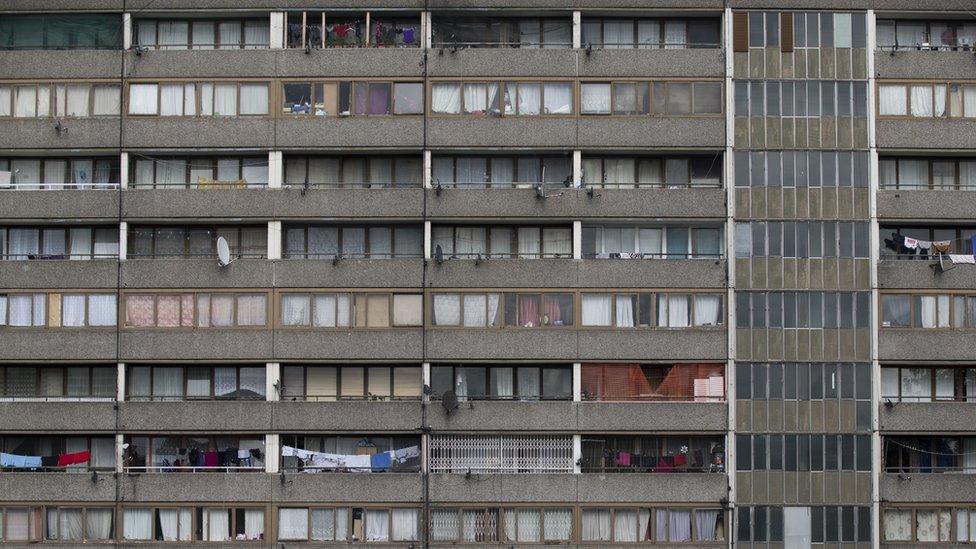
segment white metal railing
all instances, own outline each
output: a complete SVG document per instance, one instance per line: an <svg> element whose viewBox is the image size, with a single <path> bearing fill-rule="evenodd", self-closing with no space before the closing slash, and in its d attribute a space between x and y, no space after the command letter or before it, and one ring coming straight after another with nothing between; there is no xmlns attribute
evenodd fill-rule
<svg viewBox="0 0 976 549"><path fill-rule="evenodd" d="M429 463L431 472L464 473L534 473L557 472L572 473L574 469L572 436L501 436L435 435L430 438L430 454Z"/></svg>

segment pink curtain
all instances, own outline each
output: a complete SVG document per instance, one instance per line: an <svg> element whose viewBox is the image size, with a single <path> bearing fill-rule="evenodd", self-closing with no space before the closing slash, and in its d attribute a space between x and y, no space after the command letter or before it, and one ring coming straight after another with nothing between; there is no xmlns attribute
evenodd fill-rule
<svg viewBox="0 0 976 549"><path fill-rule="evenodd" d="M176 327L180 326L180 306L181 296L177 295L162 295L157 297L157 327Z"/></svg>
<svg viewBox="0 0 976 549"><path fill-rule="evenodd" d="M183 294L181 298L182 309L181 314L181 325L184 327L194 327L194 296L191 294Z"/></svg>
<svg viewBox="0 0 976 549"><path fill-rule="evenodd" d="M543 296L544 302L544 308L545 314L548 318L548 324L552 325L561 320L561 312L558 300L557 298L548 296Z"/></svg>
<svg viewBox="0 0 976 549"><path fill-rule="evenodd" d="M539 302L540 296L536 295L521 295L519 298L519 324L524 327L537 327L539 324Z"/></svg>
<svg viewBox="0 0 976 549"><path fill-rule="evenodd" d="M125 324L129 326L144 327L153 326L153 297L144 295L131 295L126 297Z"/></svg>

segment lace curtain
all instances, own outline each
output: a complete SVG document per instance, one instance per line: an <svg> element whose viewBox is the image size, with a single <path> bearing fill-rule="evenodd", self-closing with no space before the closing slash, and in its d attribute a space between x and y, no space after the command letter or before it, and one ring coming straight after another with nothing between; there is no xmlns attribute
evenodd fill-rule
<svg viewBox="0 0 976 549"><path fill-rule="evenodd" d="M584 326L610 326L612 321L611 294L583 294L582 299L582 322Z"/></svg>

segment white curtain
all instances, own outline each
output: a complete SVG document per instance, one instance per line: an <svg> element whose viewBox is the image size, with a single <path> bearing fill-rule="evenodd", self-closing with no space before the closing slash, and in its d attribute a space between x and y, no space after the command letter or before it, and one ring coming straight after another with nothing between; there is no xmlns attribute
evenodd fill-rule
<svg viewBox="0 0 976 549"><path fill-rule="evenodd" d="M687 40L686 33L686 22L681 20L671 21L670 20L666 22L665 29L665 49L678 49L685 48Z"/></svg>
<svg viewBox="0 0 976 549"><path fill-rule="evenodd" d="M32 117L37 116L37 94L38 90L37 86L18 86L15 88L14 111L14 117Z"/></svg>
<svg viewBox="0 0 976 549"><path fill-rule="evenodd" d="M153 513L152 509L134 508L128 508L123 510L123 539L128 540L151 540L153 529Z"/></svg>
<svg viewBox="0 0 976 549"><path fill-rule="evenodd" d="M514 377L512 368L506 367L500 367L491 369L491 374L493 381L495 395L499 397L510 397L514 396L514 387L513 383Z"/></svg>
<svg viewBox="0 0 976 549"><path fill-rule="evenodd" d="M572 536L572 511L569 509L563 509L548 509L544 510L544 523L545 541L569 541Z"/></svg>
<svg viewBox="0 0 976 549"><path fill-rule="evenodd" d="M947 86L946 85L934 85L934 116L939 117L946 117Z"/></svg>
<svg viewBox="0 0 976 549"><path fill-rule="evenodd" d="M905 85L879 85L879 115L902 116L907 115L907 94Z"/></svg>
<svg viewBox="0 0 976 549"><path fill-rule="evenodd" d="M811 545L811 509L808 507L785 507L783 516L784 522L784 540L787 547L801 549L810 549ZM703 510L698 510L699 524L699 535L703 532L701 522L701 518ZM714 530L714 521L712 521L712 526ZM713 537L701 539L715 539ZM719 513L716 509L715 513Z"/></svg>
<svg viewBox="0 0 976 549"><path fill-rule="evenodd" d="M697 540L704 541L712 541L717 539L715 530L721 510L717 509L697 509L695 514L696 518ZM787 546L792 549L797 546L790 544L787 539Z"/></svg>
<svg viewBox="0 0 976 549"><path fill-rule="evenodd" d="M164 541L175 541L183 539L181 535L180 513L181 509L177 508L159 508L157 511L161 534ZM187 525L187 534L189 534L189 525Z"/></svg>
<svg viewBox="0 0 976 549"><path fill-rule="evenodd" d="M937 311L937 298L942 296L917 296L916 299L918 299L920 303L921 328L935 328L938 326Z"/></svg>
<svg viewBox="0 0 976 549"><path fill-rule="evenodd" d="M282 296L281 304L282 308L282 323L287 326L308 326L310 318L310 300L308 295L304 294L298 294L294 295L286 295Z"/></svg>
<svg viewBox="0 0 976 549"><path fill-rule="evenodd" d="M266 325L266 313L267 309L266 300L266 296L262 294L249 294L237 296L237 322L238 326L262 326Z"/></svg>
<svg viewBox="0 0 976 549"><path fill-rule="evenodd" d="M264 530L264 520L265 516L264 509L256 508L249 508L245 510L245 525L244 533L248 540L258 540L263 538Z"/></svg>
<svg viewBox="0 0 976 549"><path fill-rule="evenodd" d="M631 47L633 43L633 20L616 20L610 19L603 22L603 47L606 49L617 49L627 47Z"/></svg>
<svg viewBox="0 0 976 549"><path fill-rule="evenodd" d="M572 90L570 84L557 84L545 84L544 88L545 114L571 114L573 109L572 96Z"/></svg>
<svg viewBox="0 0 976 549"><path fill-rule="evenodd" d="M90 259L92 252L92 228L70 228L69 242L71 254L70 257L71 260L81 260Z"/></svg>
<svg viewBox="0 0 976 549"><path fill-rule="evenodd" d="M961 189L968 190L976 190L976 162L972 161L959 161L959 184ZM976 96L972 99L976 104Z"/></svg>
<svg viewBox="0 0 976 549"><path fill-rule="evenodd" d="M631 158L608 158L604 160L604 182L608 184L623 185L629 185L635 183L635 160Z"/></svg>
<svg viewBox="0 0 976 549"><path fill-rule="evenodd" d="M616 327L630 328L634 327L633 300L637 297L629 294L615 295Z"/></svg>
<svg viewBox="0 0 976 549"><path fill-rule="evenodd" d="M220 38L220 49L239 49L240 47L242 30L240 21L222 21L218 23L218 30Z"/></svg>
<svg viewBox="0 0 976 549"><path fill-rule="evenodd" d="M144 20L137 23L137 44L143 46L153 48L157 45L156 20Z"/></svg>
<svg viewBox="0 0 976 549"><path fill-rule="evenodd" d="M161 50L176 50L187 49L189 42L188 36L189 26L186 21L164 21L162 20L158 22L158 42Z"/></svg>
<svg viewBox="0 0 976 549"><path fill-rule="evenodd" d="M154 115L158 113L158 84L131 84L129 87L129 102L128 113L132 115Z"/></svg>
<svg viewBox="0 0 976 549"><path fill-rule="evenodd" d="M662 238L663 233L662 229L656 228L641 228L638 232L639 248L638 253L645 255L650 255L653 257L660 257L663 251L662 246L663 241Z"/></svg>
<svg viewBox="0 0 976 549"><path fill-rule="evenodd" d="M193 49L214 49L215 43L215 27L213 22L209 21L194 21L192 24L192 43Z"/></svg>
<svg viewBox="0 0 976 549"><path fill-rule="evenodd" d="M517 512L517 541L536 542L541 541L540 534L541 534L540 515L539 509L519 509Z"/></svg>
<svg viewBox="0 0 976 549"><path fill-rule="evenodd" d="M901 368L901 395L904 400L914 402L931 402L931 370L928 368Z"/></svg>
<svg viewBox="0 0 976 549"><path fill-rule="evenodd" d="M471 114L473 113L480 114L485 112L487 107L487 84L483 83L465 83L463 86L464 109L465 113Z"/></svg>
<svg viewBox="0 0 976 549"><path fill-rule="evenodd" d="M487 232L485 227L455 227L456 243L455 253L462 257L472 257L478 254L483 255L487 253Z"/></svg>
<svg viewBox="0 0 976 549"><path fill-rule="evenodd" d="M314 312L313 325L317 327L336 327L336 310L337 294L319 294L314 296Z"/></svg>
<svg viewBox="0 0 976 549"><path fill-rule="evenodd" d="M183 98L183 84L160 84L160 99L159 114L162 116L182 116L184 103Z"/></svg>
<svg viewBox="0 0 976 549"><path fill-rule="evenodd" d="M390 519L388 510L384 509L367 509L365 512L365 541L389 541L389 523Z"/></svg>
<svg viewBox="0 0 976 549"><path fill-rule="evenodd" d="M611 522L609 509L582 509L582 541L610 541L611 530L610 526Z"/></svg>
<svg viewBox="0 0 976 549"><path fill-rule="evenodd" d="M460 295L456 294L434 294L433 308L434 324L444 326L456 326L460 324Z"/></svg>
<svg viewBox="0 0 976 549"><path fill-rule="evenodd" d="M716 326L721 324L720 314L721 312L721 295L712 295L698 294L694 296L695 304L695 309L694 314L696 326Z"/></svg>
<svg viewBox="0 0 976 549"><path fill-rule="evenodd" d="M906 188L920 187L921 188L927 187L929 182L929 168L928 161L922 160L903 160L898 160L899 182L899 187Z"/></svg>
<svg viewBox="0 0 976 549"><path fill-rule="evenodd" d="M29 295L13 295L8 297L9 303L9 325L17 327L26 327L32 325L32 297Z"/></svg>
<svg viewBox="0 0 976 549"><path fill-rule="evenodd" d="M89 326L115 326L117 322L117 307L116 296L111 294L96 294L88 296L88 322Z"/></svg>
<svg viewBox="0 0 976 549"><path fill-rule="evenodd" d="M687 510L671 509L669 513L669 522L668 527L669 541L691 541L691 510Z"/></svg>
<svg viewBox="0 0 976 549"><path fill-rule="evenodd" d="M108 508L89 508L86 512L86 535L89 540L107 540L112 538L112 528L114 513L114 509Z"/></svg>
<svg viewBox="0 0 976 549"><path fill-rule="evenodd" d="M8 259L17 260L26 260L28 255L38 254L40 250L39 233L38 229L27 229L11 228L8 232Z"/></svg>
<svg viewBox="0 0 976 549"><path fill-rule="evenodd" d="M688 294L663 294L658 296L658 326L665 327L685 327L689 326Z"/></svg>
<svg viewBox="0 0 976 549"><path fill-rule="evenodd" d="M490 326L498 326L499 322L498 316L498 312L500 300L500 294L488 294L488 303L487 324Z"/></svg>
<svg viewBox="0 0 976 549"><path fill-rule="evenodd" d="M60 508L58 529L59 538L63 540L83 540L85 532L82 515L82 509L78 508Z"/></svg>
<svg viewBox="0 0 976 549"><path fill-rule="evenodd" d="M335 513L334 509L313 509L311 512L311 520L312 524L311 531L311 540L336 540Z"/></svg>
<svg viewBox="0 0 976 549"><path fill-rule="evenodd" d="M415 541L419 539L419 511L415 509L392 509L392 528L391 541Z"/></svg>
<svg viewBox="0 0 976 549"><path fill-rule="evenodd" d="M911 523L912 515L912 509L884 509L884 540L889 541L910 541L912 527Z"/></svg>
<svg viewBox="0 0 976 549"><path fill-rule="evenodd" d="M163 397L172 398L180 397L183 393L183 384L182 369L177 367L153 367L153 396L157 398Z"/></svg>
<svg viewBox="0 0 976 549"><path fill-rule="evenodd" d="M971 542L976 541L976 510L970 509L956 509L956 541L963 542Z"/></svg>
<svg viewBox="0 0 976 549"><path fill-rule="evenodd" d="M79 327L85 325L85 309L86 297L83 295L64 295L62 299L62 326L67 327Z"/></svg>
<svg viewBox="0 0 976 549"><path fill-rule="evenodd" d="M231 539L230 528L230 510L226 508L211 508L203 510L203 533L204 541L228 541Z"/></svg>
<svg viewBox="0 0 976 549"><path fill-rule="evenodd" d="M519 227L517 230L517 241L519 258L526 259L538 258L541 251L541 238L540 229L535 227Z"/></svg>
<svg viewBox="0 0 976 549"><path fill-rule="evenodd" d="M583 294L582 299L582 324L585 326L610 326L612 321L611 294Z"/></svg>
<svg viewBox="0 0 976 549"><path fill-rule="evenodd" d="M432 89L431 108L434 113L445 114L460 114L461 98L460 84L456 83L434 83Z"/></svg>
<svg viewBox="0 0 976 549"><path fill-rule="evenodd" d="M90 94L91 88L87 85L70 85L66 87L66 96L65 109L63 114L67 116L82 117L89 116ZM65 88L59 87L59 91Z"/></svg>
<svg viewBox="0 0 976 549"><path fill-rule="evenodd" d="M213 87L213 114L220 116L233 116L237 115L237 98L238 90L236 84L215 84Z"/></svg>
<svg viewBox="0 0 976 549"><path fill-rule="evenodd" d="M544 252L547 256L572 257L572 233L571 229L545 227L543 231Z"/></svg>
<svg viewBox="0 0 976 549"><path fill-rule="evenodd" d="M933 90L932 85L915 85L911 87L911 115L915 117L933 117Z"/></svg>
<svg viewBox="0 0 976 549"><path fill-rule="evenodd" d="M269 47L270 41L270 27L267 21L262 21L246 21L244 31L244 40L246 49L259 49Z"/></svg>
<svg viewBox="0 0 976 549"><path fill-rule="evenodd" d="M976 86L968 85L963 87L964 116L968 118L976 117Z"/></svg>
<svg viewBox="0 0 976 549"><path fill-rule="evenodd" d="M637 532L638 534L638 527L637 514L636 510L630 509L617 509L614 515L614 542L634 542L638 541Z"/></svg>
<svg viewBox="0 0 976 549"><path fill-rule="evenodd" d="M585 114L609 114L611 104L610 93L611 85L608 83L585 83L581 85L581 112Z"/></svg>
<svg viewBox="0 0 976 549"><path fill-rule="evenodd" d="M269 106L269 86L265 83L246 83L241 85L240 92L241 96L240 115L263 115L268 114Z"/></svg>
<svg viewBox="0 0 976 549"><path fill-rule="evenodd" d="M542 85L535 83L518 83L518 115L538 115L541 111L541 99Z"/></svg>
<svg viewBox="0 0 976 549"><path fill-rule="evenodd" d="M486 308L487 296L483 294L467 294L463 296L464 327L482 327L486 326Z"/></svg>
<svg viewBox="0 0 976 549"><path fill-rule="evenodd" d="M965 437L961 440L963 441L962 446L963 457L962 462L964 472L970 474L976 474L976 438L972 437ZM974 528L973 536L976 537L976 524L972 524L971 527Z"/></svg>

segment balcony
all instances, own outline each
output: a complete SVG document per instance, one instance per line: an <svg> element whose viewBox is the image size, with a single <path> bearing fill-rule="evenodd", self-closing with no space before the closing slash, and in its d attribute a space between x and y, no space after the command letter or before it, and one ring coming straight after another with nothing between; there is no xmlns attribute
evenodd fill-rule
<svg viewBox="0 0 976 549"><path fill-rule="evenodd" d="M214 401L128 401L119 403L119 431L133 432L230 431L244 433L266 433L272 430L273 405L263 400L218 400Z"/></svg>
<svg viewBox="0 0 976 549"><path fill-rule="evenodd" d="M943 329L892 329L880 328L879 333L879 358L884 361L970 361L976 354L976 336L970 331Z"/></svg>
<svg viewBox="0 0 976 549"><path fill-rule="evenodd" d="M556 328L462 329L439 328L427 330L427 357L432 360L456 360L489 358L503 360L572 360L578 356L578 332L572 327Z"/></svg>
<svg viewBox="0 0 976 549"><path fill-rule="evenodd" d="M127 117L124 122L124 147L129 148L269 148L275 145L275 136L276 120L270 117L250 116L230 117L201 117L153 117L149 118ZM113 146L118 147L118 139Z"/></svg>
<svg viewBox="0 0 976 549"><path fill-rule="evenodd" d="M403 432L414 433L421 427L421 403L417 400L376 401L358 400L324 401L295 401L283 400L273 404L272 430L276 432Z"/></svg>
<svg viewBox="0 0 976 549"><path fill-rule="evenodd" d="M0 330L0 360L11 360L94 361L117 362L116 332L115 328L81 329L14 329Z"/></svg>
<svg viewBox="0 0 976 549"><path fill-rule="evenodd" d="M632 147L665 148L669 147L720 148L724 146L726 138L725 120L722 116L682 117L636 117L583 117L579 119L578 146L585 148Z"/></svg>
<svg viewBox="0 0 976 549"><path fill-rule="evenodd" d="M540 147L558 149L573 149L577 144L578 119L570 115L562 116L497 117L468 115L470 116L432 116L427 121L427 145L434 148L495 147Z"/></svg>
<svg viewBox="0 0 976 549"><path fill-rule="evenodd" d="M335 261L328 259L287 259L274 262L274 279L276 288L284 288L330 287L338 285L351 288L421 288L423 284L424 259L420 258L392 259L342 259Z"/></svg>
<svg viewBox="0 0 976 549"><path fill-rule="evenodd" d="M327 117L293 116L283 115L274 121L274 145L280 148L297 149L352 148L419 148L424 146L424 121L422 115ZM334 50L329 50L326 54L331 54Z"/></svg>
<svg viewBox="0 0 976 549"><path fill-rule="evenodd" d="M943 473L921 474L904 475L892 474L882 474L880 478L879 492L882 500L894 503L921 503L928 504L932 502L949 503L955 502L969 504L976 499L976 475L963 473Z"/></svg>
<svg viewBox="0 0 976 549"><path fill-rule="evenodd" d="M130 473L119 474L120 497L124 502L184 502L214 503L218 502L257 503L272 500L273 486L279 482L275 476L260 472L238 473Z"/></svg>
<svg viewBox="0 0 976 549"><path fill-rule="evenodd" d="M276 218L294 218L298 219L323 218L359 219L364 218L382 218L415 219L423 217L424 199L424 191L420 188L373 188L368 190L348 188L334 188L314 186L306 190L299 188L285 188L274 193L274 213Z"/></svg>
<svg viewBox="0 0 976 549"><path fill-rule="evenodd" d="M973 430L973 421L976 416L976 404L969 402L895 402L891 405L885 405L886 398L882 397L882 404L879 408L879 430L885 433L924 433L947 432L965 432Z"/></svg>
<svg viewBox="0 0 976 549"><path fill-rule="evenodd" d="M264 220L274 217L274 199L277 192L265 188L229 189L201 189L162 188L158 189L127 189L121 193L123 218L143 220L185 218L189 219L210 218L232 218Z"/></svg>
<svg viewBox="0 0 976 549"><path fill-rule="evenodd" d="M46 260L0 261L0 279L5 289L52 289L63 288L116 289L118 281L118 262L113 259L96 259L94 260Z"/></svg>
<svg viewBox="0 0 976 549"><path fill-rule="evenodd" d="M0 149L28 149L32 150L43 149L118 149L120 138L120 122L118 117L98 117L96 118L75 118L62 120L62 132L55 129L56 121L52 118L17 118L0 120Z"/></svg>
<svg viewBox="0 0 976 549"><path fill-rule="evenodd" d="M922 151L927 150L949 151L976 148L976 129L971 120L961 118L947 119L927 118L905 119L890 119L880 118L877 122L877 144L879 149L910 150Z"/></svg>
<svg viewBox="0 0 976 549"><path fill-rule="evenodd" d="M916 220L932 221L930 220L948 221L952 220L967 221L972 218L972 213L976 207L976 192L964 190L960 191L946 190L913 190L899 189L897 190L880 190L877 194L878 218L885 220L897 220L901 221Z"/></svg>
<svg viewBox="0 0 976 549"><path fill-rule="evenodd" d="M202 360L231 361L238 360L265 361L272 356L272 335L270 329L204 329L194 330L164 329L123 329L120 334L119 353L121 361L138 360Z"/></svg>
<svg viewBox="0 0 976 549"><path fill-rule="evenodd" d="M10 433L19 432L29 433L44 432L70 433L79 430L82 425L84 433L114 433L116 429L115 402L106 400L97 401L78 399L70 400L68 398L43 401L43 398L0 402L0 430Z"/></svg>
<svg viewBox="0 0 976 549"><path fill-rule="evenodd" d="M422 356L422 331L418 329L398 329L319 330L283 329L276 332L274 340L274 357L283 360L320 360L367 359L376 360L411 359L420 360Z"/></svg>
<svg viewBox="0 0 976 549"><path fill-rule="evenodd" d="M268 288L274 286L274 263L261 259L239 259L224 267L220 267L215 256L207 259L129 259L122 262L121 269L122 288L126 289L135 288L175 288L180 289L203 288Z"/></svg>

